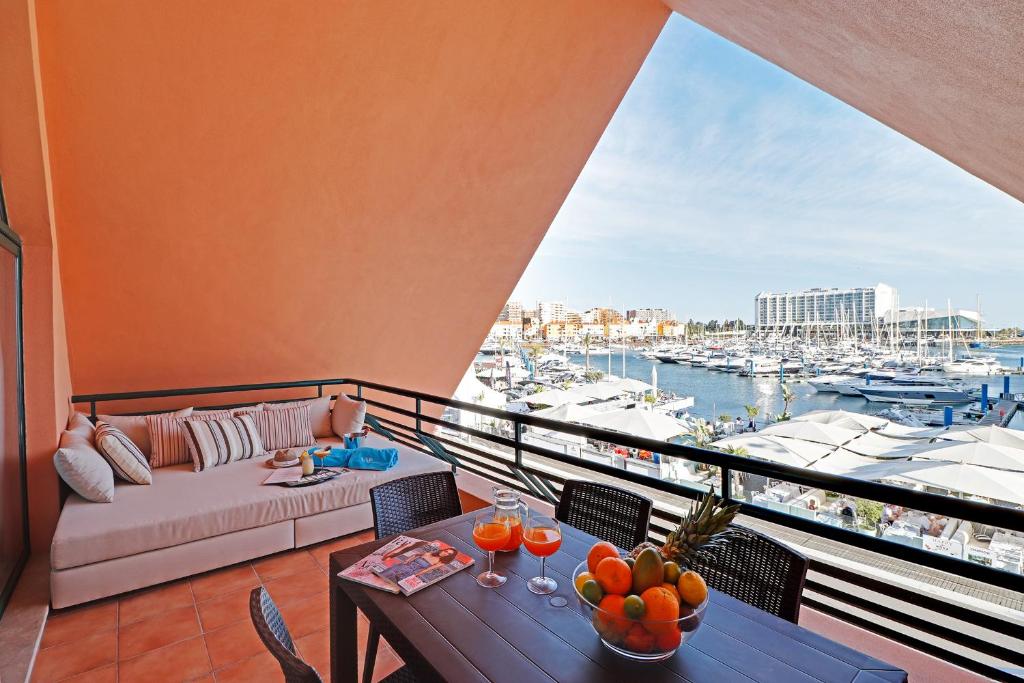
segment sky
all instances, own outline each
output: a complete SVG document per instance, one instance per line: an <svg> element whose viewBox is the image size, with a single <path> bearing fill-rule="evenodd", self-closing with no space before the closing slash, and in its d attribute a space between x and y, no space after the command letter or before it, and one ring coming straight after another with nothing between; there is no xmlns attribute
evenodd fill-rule
<svg viewBox="0 0 1024 683"><path fill-rule="evenodd" d="M898 288L901 306L919 306L973 308L980 294L986 327L1024 324L1019 278L1024 260L1024 204L841 101L679 15L673 14L552 224L511 298L531 307L538 300L564 301L578 311L595 306L669 308L681 319L753 319L753 300L757 292L888 284Z"/></svg>

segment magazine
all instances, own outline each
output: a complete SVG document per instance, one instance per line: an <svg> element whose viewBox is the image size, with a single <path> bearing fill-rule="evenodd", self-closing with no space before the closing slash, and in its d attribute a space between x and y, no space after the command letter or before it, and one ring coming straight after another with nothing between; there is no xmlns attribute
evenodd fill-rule
<svg viewBox="0 0 1024 683"><path fill-rule="evenodd" d="M410 595L474 564L474 560L467 555L440 541L425 541L403 537L406 542L400 546L381 554L372 570L379 578L393 585L397 584L403 594Z"/></svg>
<svg viewBox="0 0 1024 683"><path fill-rule="evenodd" d="M404 536L399 536L383 546L370 555L355 563L339 573L340 577L368 586L396 594L400 592L400 588L396 583L380 577L371 571L374 567L383 566L383 556L418 541L415 539Z"/></svg>

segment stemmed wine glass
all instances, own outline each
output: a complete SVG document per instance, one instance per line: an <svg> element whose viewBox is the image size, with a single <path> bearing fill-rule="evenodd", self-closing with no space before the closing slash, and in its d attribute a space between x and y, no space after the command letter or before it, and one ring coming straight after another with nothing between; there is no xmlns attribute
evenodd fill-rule
<svg viewBox="0 0 1024 683"><path fill-rule="evenodd" d="M487 588L496 588L502 585L507 581L507 577L494 572L493 568L495 556L495 551L503 547L509 540L511 536L511 528L509 520L504 512L500 513L496 508L490 507L476 516L474 521L473 538L477 546L488 553L488 569L477 576L477 583L481 586Z"/></svg>
<svg viewBox="0 0 1024 683"><path fill-rule="evenodd" d="M562 537L559 522L553 518L536 512L531 509L528 514L523 531L523 544L531 554L540 558L541 562L541 575L528 580L528 589L537 594L546 595L555 591L558 586L557 582L545 576L546 558L556 552L561 545Z"/></svg>

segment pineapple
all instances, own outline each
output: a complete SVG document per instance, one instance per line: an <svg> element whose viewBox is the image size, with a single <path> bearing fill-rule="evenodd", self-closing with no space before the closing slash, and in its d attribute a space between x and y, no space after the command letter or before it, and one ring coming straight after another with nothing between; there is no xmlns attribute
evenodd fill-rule
<svg viewBox="0 0 1024 683"><path fill-rule="evenodd" d="M657 549L665 559L673 561L684 568L688 568L697 554L712 548L727 541L732 532L729 525L740 509L740 505L723 505L723 500L716 500L711 488L700 500L691 503L690 510L682 516L679 526L667 536L664 544L660 547L648 542L642 543L632 551L631 556L635 558L644 549L648 547Z"/></svg>

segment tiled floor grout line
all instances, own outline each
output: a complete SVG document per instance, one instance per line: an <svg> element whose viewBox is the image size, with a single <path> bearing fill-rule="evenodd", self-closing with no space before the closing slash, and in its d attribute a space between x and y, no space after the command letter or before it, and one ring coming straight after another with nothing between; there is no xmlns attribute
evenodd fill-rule
<svg viewBox="0 0 1024 683"><path fill-rule="evenodd" d="M207 655L207 660L210 664L208 673L216 679L214 672L213 664L208 645L206 641L205 631L198 607L198 602L192 584L193 577L189 576L187 580L189 591L193 601L193 607L199 632L199 637L202 641L202 646Z"/></svg>

